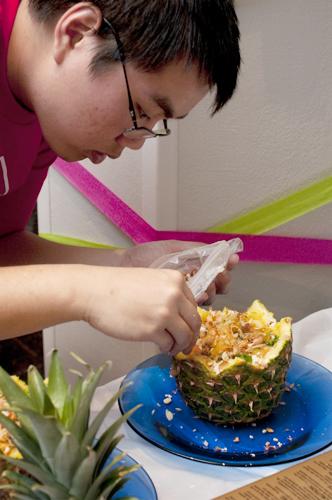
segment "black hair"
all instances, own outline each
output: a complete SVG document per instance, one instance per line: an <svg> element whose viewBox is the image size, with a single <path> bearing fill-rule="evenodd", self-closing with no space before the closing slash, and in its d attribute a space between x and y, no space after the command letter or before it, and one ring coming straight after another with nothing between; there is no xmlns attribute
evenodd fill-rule
<svg viewBox="0 0 332 500"><path fill-rule="evenodd" d="M232 96L235 90L241 61L239 45L240 34L233 0L96 0L91 2L100 9L103 17L109 20L120 38L125 59L134 63L136 67L145 71L156 71L172 61L183 59L189 64L197 64L200 74L205 77L210 88L216 87L216 92L213 113L217 112ZM106 64L120 59L112 31L101 29L99 35L106 40L101 45L91 61L92 72L105 68ZM52 0L30 0L30 5L38 19L43 22L47 22L59 16L78 1Z"/></svg>

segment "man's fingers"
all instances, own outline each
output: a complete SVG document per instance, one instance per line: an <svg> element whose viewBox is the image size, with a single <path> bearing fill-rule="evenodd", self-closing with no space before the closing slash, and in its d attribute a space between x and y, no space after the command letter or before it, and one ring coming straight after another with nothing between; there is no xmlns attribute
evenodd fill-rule
<svg viewBox="0 0 332 500"><path fill-rule="evenodd" d="M191 304L195 307L197 307L197 303L190 289L186 283L184 283L183 291L185 296Z"/></svg>
<svg viewBox="0 0 332 500"><path fill-rule="evenodd" d="M179 305L179 314L171 318L171 319L167 326L167 330L175 341L174 345L170 351L173 355L179 352L189 353L197 340L199 334L201 323L201 319L195 302L195 308L186 298Z"/></svg>
<svg viewBox="0 0 332 500"><path fill-rule="evenodd" d="M210 284L205 293L200 299L200 304L209 305L213 303L215 299L217 291L216 288L216 283L214 282Z"/></svg>
<svg viewBox="0 0 332 500"><path fill-rule="evenodd" d="M232 254L228 261L226 268L229 271L233 269L239 262L239 258L238 254Z"/></svg>
<svg viewBox="0 0 332 500"><path fill-rule="evenodd" d="M170 349L170 354L174 355L180 352L185 352L183 353L190 354L191 350L195 344L196 340L196 336L193 331L187 324L185 321L180 318L176 318L178 319L174 322L172 326L172 336L175 340L175 342L171 350Z"/></svg>
<svg viewBox="0 0 332 500"><path fill-rule="evenodd" d="M199 334L201 323L201 319L199 314L197 310L197 305L195 301L193 308L192 304L186 300L179 305L179 313L183 320L187 325L193 333L196 338Z"/></svg>
<svg viewBox="0 0 332 500"><path fill-rule="evenodd" d="M158 346L161 352L167 353L171 352L176 344L176 341L168 330L163 330L165 331L161 331L155 335L153 340Z"/></svg>
<svg viewBox="0 0 332 500"><path fill-rule="evenodd" d="M227 287L229 284L231 280L231 277L229 272L227 271L222 272L224 273L219 274L216 278L215 283L216 293L227 293Z"/></svg>

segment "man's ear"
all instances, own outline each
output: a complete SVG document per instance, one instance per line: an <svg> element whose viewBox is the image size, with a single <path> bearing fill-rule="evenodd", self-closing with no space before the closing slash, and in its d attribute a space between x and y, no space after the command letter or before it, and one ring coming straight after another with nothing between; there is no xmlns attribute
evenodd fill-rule
<svg viewBox="0 0 332 500"><path fill-rule="evenodd" d="M63 14L61 16L57 22L54 29L54 57L57 63L61 64L66 56L85 36L89 36L95 33L99 28L102 21L102 14L98 7L89 2L79 2L71 7Z"/></svg>

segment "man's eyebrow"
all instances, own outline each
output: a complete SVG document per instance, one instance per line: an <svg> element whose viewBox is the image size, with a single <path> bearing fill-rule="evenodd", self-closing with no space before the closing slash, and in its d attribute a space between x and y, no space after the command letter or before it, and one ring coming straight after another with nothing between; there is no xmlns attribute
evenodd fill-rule
<svg viewBox="0 0 332 500"><path fill-rule="evenodd" d="M178 117L174 116L174 110L172 105L170 101L167 97L163 97L156 95L152 96L153 101L163 110L166 119L173 119L171 118L178 119L182 119L184 118L188 115L186 114Z"/></svg>

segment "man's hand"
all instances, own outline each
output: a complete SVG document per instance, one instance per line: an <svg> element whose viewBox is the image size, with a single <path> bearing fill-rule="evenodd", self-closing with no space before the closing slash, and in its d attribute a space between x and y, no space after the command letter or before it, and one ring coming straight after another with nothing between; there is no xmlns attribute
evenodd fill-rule
<svg viewBox="0 0 332 500"><path fill-rule="evenodd" d="M169 352L174 355L181 351L188 354L193 347L199 334L201 322L196 303L191 292L187 286L183 275L179 271L164 269L129 268L107 268L88 266L80 266L75 280L76 300L78 316L103 333L122 340L151 341L158 345L162 352Z"/></svg>
<svg viewBox="0 0 332 500"><path fill-rule="evenodd" d="M239 257L237 254L233 254L230 258L227 265L225 271L219 274L216 279L209 287L206 292L199 301L199 305L209 305L213 303L215 299L217 294L226 294L228 290L228 286L231 280L231 276L230 271L237 265L239 261Z"/></svg>
<svg viewBox="0 0 332 500"><path fill-rule="evenodd" d="M148 267L156 260L161 257L168 254L182 251L202 245L202 243L197 242L193 242L173 240L166 240L138 245L129 249L124 252L121 265L127 267ZM222 294L227 293L227 289L231 280L231 270L239 263L239 257L237 254L233 254L229 260L225 271L219 274L214 282L209 287L204 295L200 299L199 304L212 304L215 299L216 294Z"/></svg>

